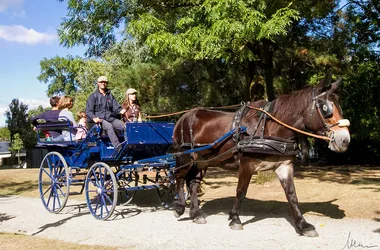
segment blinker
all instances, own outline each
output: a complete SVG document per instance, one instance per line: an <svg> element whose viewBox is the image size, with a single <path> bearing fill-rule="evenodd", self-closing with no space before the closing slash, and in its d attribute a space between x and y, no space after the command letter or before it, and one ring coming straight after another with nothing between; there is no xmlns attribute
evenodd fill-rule
<svg viewBox="0 0 380 250"><path fill-rule="evenodd" d="M328 101L324 100L318 100L318 104L321 108L321 113L324 118L328 118L328 117L332 116L333 112L333 108L332 104Z"/></svg>

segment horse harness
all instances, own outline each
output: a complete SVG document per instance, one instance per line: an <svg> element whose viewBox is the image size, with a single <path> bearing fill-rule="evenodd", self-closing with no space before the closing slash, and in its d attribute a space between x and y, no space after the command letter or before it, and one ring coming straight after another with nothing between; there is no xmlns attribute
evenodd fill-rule
<svg viewBox="0 0 380 250"><path fill-rule="evenodd" d="M298 152L298 148L297 143L293 140L289 140L281 138L273 137L264 135L265 131L265 126L268 119L272 119L264 112L260 111L257 114L259 118L256 126L252 134L248 137L241 139L239 134L236 133L235 139L237 146L238 151L245 153L258 153L276 155L296 155ZM272 113L275 103L275 101L264 103L260 108L268 113ZM247 104L243 104L241 110L245 110L244 115L251 109L248 102ZM235 123L240 124L241 118L237 123L235 119L234 122L233 128L236 127ZM260 127L260 135L257 133ZM239 113L239 111L236 112Z"/></svg>

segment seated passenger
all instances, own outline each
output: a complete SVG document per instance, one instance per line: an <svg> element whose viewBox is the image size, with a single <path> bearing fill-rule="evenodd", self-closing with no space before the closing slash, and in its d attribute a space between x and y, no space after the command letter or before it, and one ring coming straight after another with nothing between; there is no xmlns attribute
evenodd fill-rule
<svg viewBox="0 0 380 250"><path fill-rule="evenodd" d="M76 140L80 140L85 138L87 133L87 117L85 112L83 111L79 111L77 115L78 119L79 119L78 126L76 134Z"/></svg>
<svg viewBox="0 0 380 250"><path fill-rule="evenodd" d="M61 109L58 120L63 121L70 121L72 127L77 127L77 123L76 123L72 113L70 110L73 106L73 100L71 97L67 96L62 96L58 104L58 108ZM66 141L68 141L75 140L76 136L76 128L71 128L73 129L63 129L62 132L62 136L63 137L54 139L55 140L62 139Z"/></svg>
<svg viewBox="0 0 380 250"><path fill-rule="evenodd" d="M122 105L122 108L126 110L125 115L124 113L123 120L126 122L142 122L141 112L141 108L139 102L137 98L137 91L133 88L129 88L126 92L126 96L124 101Z"/></svg>
<svg viewBox="0 0 380 250"><path fill-rule="evenodd" d="M31 121L35 128L38 124L38 120L44 120L47 122L51 122L58 121L58 118L60 111L58 108L58 103L60 99L60 97L56 96L54 96L50 98L50 104L52 108L51 110L47 110L44 112L38 115L31 117ZM48 140L53 139L61 135L61 131L44 131L45 135L45 138Z"/></svg>
<svg viewBox="0 0 380 250"><path fill-rule="evenodd" d="M88 98L86 104L86 113L88 120L101 125L103 129L107 132L111 142L115 149L120 150L121 148L121 144L115 132L115 129L120 130L124 135L125 127L123 122L117 118L118 115L122 115L125 113L125 109L122 109L118 102L107 87L108 85L108 80L106 76L100 76L97 81L97 87L96 91L91 94Z"/></svg>

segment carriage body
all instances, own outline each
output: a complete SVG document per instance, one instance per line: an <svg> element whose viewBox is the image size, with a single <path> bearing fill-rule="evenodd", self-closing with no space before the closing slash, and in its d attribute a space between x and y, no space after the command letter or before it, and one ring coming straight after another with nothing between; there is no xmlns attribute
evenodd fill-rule
<svg viewBox="0 0 380 250"><path fill-rule="evenodd" d="M85 139L77 141L73 138L69 141L56 141L39 136L37 147L48 149L48 153L41 162L39 180L39 189L42 202L47 210L54 213L60 212L65 206L69 195L82 194L85 190L87 204L91 213L98 219L105 220L111 216L119 199L119 203L129 203L137 190L143 190L156 189L159 198L163 205L167 206L174 194L174 180L171 178L175 164L175 159L166 153L172 144L172 133L175 123L155 122L127 123L124 134L117 133L120 141L122 141L122 148L119 152L112 145L107 135L103 133L99 125L92 126L89 130ZM37 129L38 135L45 131L58 131L75 129L69 122L60 121L58 122L47 122L38 124ZM79 186L79 190L73 192L74 186ZM140 163L141 159L145 162Z"/></svg>

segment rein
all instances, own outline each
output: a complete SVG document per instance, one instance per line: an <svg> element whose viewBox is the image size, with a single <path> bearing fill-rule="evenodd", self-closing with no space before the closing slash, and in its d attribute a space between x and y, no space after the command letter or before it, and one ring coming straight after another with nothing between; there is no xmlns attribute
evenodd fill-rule
<svg viewBox="0 0 380 250"><path fill-rule="evenodd" d="M189 112L195 109L200 108L198 107L196 108L191 109L175 112L159 115L144 115L144 118L150 119L155 118L159 118L172 116ZM242 105L240 104L237 104L233 105L218 107L203 107L201 108L213 110L214 109L230 109L234 108L239 107Z"/></svg>
<svg viewBox="0 0 380 250"><path fill-rule="evenodd" d="M303 134L316 138L321 139L328 141L330 141L333 139L331 138L326 136L322 136L314 134L301 130L300 130L289 125L285 123L284 123L273 116L268 112L265 110L261 108L251 107L253 106L247 106L250 108L264 113L274 120L275 121L280 124L287 128L297 132Z"/></svg>

